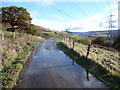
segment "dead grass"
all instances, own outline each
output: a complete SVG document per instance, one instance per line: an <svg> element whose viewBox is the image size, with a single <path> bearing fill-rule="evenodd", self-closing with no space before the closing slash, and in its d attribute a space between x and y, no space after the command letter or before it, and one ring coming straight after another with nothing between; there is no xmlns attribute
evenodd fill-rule
<svg viewBox="0 0 120 90"><path fill-rule="evenodd" d="M28 34L24 34L24 33L20 36L19 37L19 33L15 34L17 35L15 39L9 38L10 37L5 37L3 41L2 39L0 42L2 45L1 45L2 47L0 48L1 50L1 54L2 54L0 67L3 69L1 69L2 81L2 88L13 88L16 83L17 80L25 62L27 62L27 60L29 53L33 50L35 45L39 43L43 40L44 40L43 38L34 36ZM9 36L9 35L13 34L10 32L5 32L4 34Z"/></svg>
<svg viewBox="0 0 120 90"><path fill-rule="evenodd" d="M83 67L87 70L97 78L101 81L104 82L104 83L112 88L116 89L120 88L120 84L119 86L120 80L120 69L119 54L118 52L114 52L107 50L99 48L93 47L93 45L90 49L90 53L88 57L89 58L86 58L87 48L88 48L87 46L80 43L75 43L74 48L73 50L73 47L72 42L68 42L60 41L62 42L58 42L57 44L61 49L62 50L71 58L76 61L76 63L80 64Z"/></svg>
<svg viewBox="0 0 120 90"><path fill-rule="evenodd" d="M119 56L119 52L115 52L99 48L92 46L91 45L90 52L88 58L89 59L93 60L94 61L99 64L110 72L111 72L112 75L119 76L120 78L120 65ZM75 46L74 49L77 53L78 52L81 56L86 56L87 50L87 45L82 45L84 44L78 43L76 42L74 46ZM70 48L72 48L72 41L70 42L65 43L67 42L63 42Z"/></svg>

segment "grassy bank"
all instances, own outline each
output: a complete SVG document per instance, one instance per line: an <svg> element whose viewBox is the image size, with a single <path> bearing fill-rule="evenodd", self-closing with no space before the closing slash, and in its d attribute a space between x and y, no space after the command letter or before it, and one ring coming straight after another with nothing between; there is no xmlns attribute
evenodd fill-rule
<svg viewBox="0 0 120 90"><path fill-rule="evenodd" d="M45 39L39 37L33 36L29 34L26 34L22 33L22 35L20 37L18 36L14 39L6 37L4 40L1 40L2 45L1 49L2 57L2 61L1 63L3 64L0 64L2 66L0 66L2 69L1 68L2 84L2 88L13 88L14 86L15 84L16 86L16 82L23 67L25 63L27 63L29 57L34 48L34 46L38 44L39 43ZM11 32L7 32L5 36L6 36L8 35L9 37Z"/></svg>
<svg viewBox="0 0 120 90"><path fill-rule="evenodd" d="M96 63L93 59L92 61L92 58L87 58L87 59L85 58L86 52L83 53L82 50L79 52L75 51L76 49L74 50L72 50L74 49L67 46L67 45L61 42L58 42L57 44L60 49L64 52L77 63L79 64L87 70L97 78L103 82L110 87L116 89L120 88L119 82L120 84L120 78L118 74L120 73L118 73L113 75L110 71L109 73L109 70L105 68L97 62ZM77 50L79 50L80 46L78 49L77 47Z"/></svg>
<svg viewBox="0 0 120 90"><path fill-rule="evenodd" d="M2 79L2 84L0 83L2 86L2 88L13 88L16 83L17 80L22 69L24 65L25 64L27 63L29 59L28 59L31 53L35 46L36 45L42 41L46 39L52 38L58 36L66 35L66 33L56 32L58 31L52 31L40 26L37 26L33 25L33 28L29 29L30 30L18 29L16 28L14 32L8 31L6 30L12 26L9 23L0 23L0 30L1 28L0 34L1 38L0 43L0 59L1 57L0 64L0 79Z"/></svg>

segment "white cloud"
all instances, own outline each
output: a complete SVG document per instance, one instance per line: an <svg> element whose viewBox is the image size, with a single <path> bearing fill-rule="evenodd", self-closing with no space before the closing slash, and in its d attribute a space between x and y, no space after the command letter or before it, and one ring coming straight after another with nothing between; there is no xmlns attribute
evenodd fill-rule
<svg viewBox="0 0 120 90"><path fill-rule="evenodd" d="M58 15L54 15L50 17L57 19L55 20L63 20L63 17Z"/></svg>
<svg viewBox="0 0 120 90"><path fill-rule="evenodd" d="M92 22L101 21L105 16L105 14L97 14L92 16L91 16L86 19L88 21L94 21Z"/></svg>
<svg viewBox="0 0 120 90"><path fill-rule="evenodd" d="M76 22L75 20L73 23L69 22L55 21L51 21L43 19L33 19L32 22L33 24L45 27L45 28L49 28L49 29L62 31L67 28L74 27L76 27L77 25L77 27L81 25L77 22L79 21Z"/></svg>
<svg viewBox="0 0 120 90"><path fill-rule="evenodd" d="M71 30L71 31L75 31L82 32L89 31L104 30L109 30L109 23L106 21L109 21L109 17L106 17L110 14L108 13L98 13L100 14L96 14L92 16L90 16L83 20L79 20L70 22L64 22L62 21L64 18L60 16L56 15L50 16L56 18L57 21L53 21L42 19L36 19L34 18L32 22L33 24L45 27L53 30L57 30L61 31L68 28L71 28L78 27L82 29L75 30ZM112 24L117 27L118 27L118 13L117 8L119 7L115 6L118 4L113 4L115 5L111 7L113 7L112 14L116 16L111 17L113 18L111 19L117 21ZM105 10L108 12L109 11L108 7L109 8L108 6ZM114 28L112 29L116 29L118 28Z"/></svg>
<svg viewBox="0 0 120 90"><path fill-rule="evenodd" d="M56 21L52 21L41 19L33 19L32 22L33 24L45 27L45 28L49 28L49 29L62 31L68 28L70 29L73 28L79 27L79 28L81 27L84 28L79 31L85 32L84 31L96 29L96 24L94 23L90 23L88 22L87 24L87 22L83 24L83 22L79 21L68 22Z"/></svg>
<svg viewBox="0 0 120 90"><path fill-rule="evenodd" d="M62 20L53 21L42 19L33 19L32 23L36 25L42 26L53 30L57 30L61 31L68 28L71 28L78 27L83 29L73 30L70 31L76 31L81 32L90 31L103 30L107 30L110 28L106 28L110 25L107 23L106 24L107 18L109 21L109 19L106 14L96 14L96 15L89 17L83 20L81 20L70 22L62 22ZM111 19L117 20L118 19L117 16L119 16L115 14L117 14L117 11L113 13L116 15ZM118 21L114 23L112 24L118 27ZM55 15L53 15L57 18L61 18L59 16ZM99 25L102 24L101 26Z"/></svg>
<svg viewBox="0 0 120 90"><path fill-rule="evenodd" d="M35 18L40 15L40 14L41 13L36 10L32 10L34 11L30 11L30 16L33 18Z"/></svg>

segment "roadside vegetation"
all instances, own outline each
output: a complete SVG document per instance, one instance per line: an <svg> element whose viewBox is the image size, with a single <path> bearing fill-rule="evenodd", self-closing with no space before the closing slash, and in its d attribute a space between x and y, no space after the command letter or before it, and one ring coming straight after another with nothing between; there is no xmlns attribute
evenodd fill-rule
<svg viewBox="0 0 120 90"><path fill-rule="evenodd" d="M113 48L117 50L120 50L120 35L118 35L114 41L106 40L106 38L104 37L98 37L91 42L94 44L96 44L101 45L107 47Z"/></svg>
<svg viewBox="0 0 120 90"><path fill-rule="evenodd" d="M56 31L52 31L46 28L39 26L34 25L30 23L32 19L26 9L22 7L10 6L12 7L4 7L0 8L2 11L0 14L1 17L2 15L2 22L0 22L0 30L1 28L0 34L1 38L0 43L0 59L1 57L0 64L0 74L2 82L2 88L12 88L15 86L21 72L21 71L25 65L30 59L31 52L32 52L37 44L46 39L51 38L62 35L64 35L65 34Z"/></svg>
<svg viewBox="0 0 120 90"><path fill-rule="evenodd" d="M76 42L81 43L85 45L91 44L97 47L100 47L106 49L104 48L115 51L119 51L120 49L120 35L116 36L116 39L114 41L110 40L107 40L107 38L103 37L92 38L84 36L78 35L72 35L68 38L71 39Z"/></svg>
<svg viewBox="0 0 120 90"><path fill-rule="evenodd" d="M67 39L67 38L62 40L62 41L57 43L57 44L65 53L79 64L82 66L92 74L107 85L112 88L118 89L119 87L120 89L120 84L119 86L120 80L120 65L119 58L120 60L119 55L119 50L118 48L116 49L111 48L102 46L100 45L95 45L91 43L97 39L87 38L83 36L73 35L71 36ZM88 46L88 44L91 44L90 52L87 58L86 57ZM74 44L73 42L74 40ZM103 41L104 43L104 40Z"/></svg>
<svg viewBox="0 0 120 90"><path fill-rule="evenodd" d="M34 46L41 42L41 41L45 39L38 37L26 34L22 34L22 36L20 37L18 37L14 39L7 39L7 37L5 41L4 39L1 43L2 43L1 52L2 50L2 64L0 64L2 66L0 66L2 69L1 73L2 79L2 88L13 88L16 83L17 80L21 71L24 66L24 63L25 65L28 61L28 57L29 59L30 55L34 48ZM9 33L8 31L7 34Z"/></svg>
<svg viewBox="0 0 120 90"><path fill-rule="evenodd" d="M0 74L2 81L2 88L12 88L16 85L16 81L19 79L19 75L22 69L26 63L27 63L31 53L34 49L37 44L46 39L56 37L56 41L61 41L63 36L69 37L60 43L57 43L60 48L74 60L86 69L100 80L107 84L108 85L113 88L120 88L118 84L119 82L120 84L120 70L119 53L116 51L120 49L119 36L115 41L111 42L107 41L107 42L100 38L95 39L86 37L84 36L72 35L65 32L61 32L53 31L43 27L37 26L30 23L32 19L26 9L22 7L11 6L9 7L4 7L0 8L1 12L0 14L2 21L1 23L0 21L0 30L1 28L0 34L1 38L0 43L0 59L1 57L0 64ZM91 48L90 53L87 59L85 58L88 44L93 44ZM110 48L103 47L100 45L105 45L110 47ZM112 47L116 49L110 49ZM73 40L74 42L74 48L73 45Z"/></svg>

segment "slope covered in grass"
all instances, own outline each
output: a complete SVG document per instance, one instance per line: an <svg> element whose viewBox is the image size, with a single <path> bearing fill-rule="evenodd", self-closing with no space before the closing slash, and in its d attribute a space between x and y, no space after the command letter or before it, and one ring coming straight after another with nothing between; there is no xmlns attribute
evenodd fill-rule
<svg viewBox="0 0 120 90"><path fill-rule="evenodd" d="M0 44L1 48L0 46L1 51L0 49L2 55L0 63L1 72L2 80L2 88L13 88L16 83L17 80L22 69L24 65L28 60L28 58L30 55L35 46L36 45L45 39L43 39L43 38L35 36L28 34L24 34L23 32L20 36L20 33L16 33L17 37L14 39L9 37L12 37L13 33L11 32L4 32L4 40L2 40L0 41L1 45Z"/></svg>
<svg viewBox="0 0 120 90"><path fill-rule="evenodd" d="M99 48L93 46L92 45L90 49L90 53L88 57L89 58L86 58L87 50L88 46L81 43L79 43L75 42L74 45L74 49L73 46L73 42L69 40L70 41L65 42L63 41L56 44L62 49L60 50L62 50L70 57L83 67L104 83L112 88L116 88L116 89L120 88L120 84L119 86L120 80L120 67L119 56L119 52L115 52Z"/></svg>

